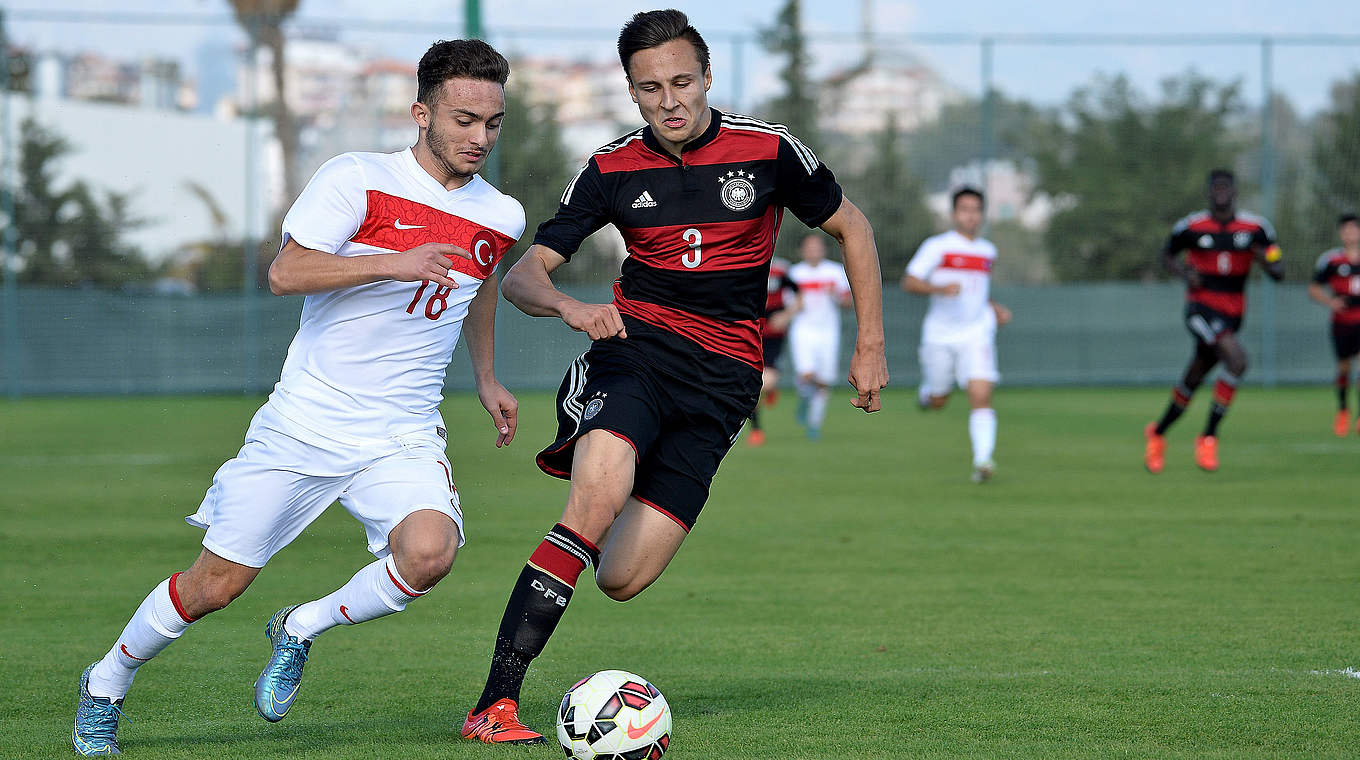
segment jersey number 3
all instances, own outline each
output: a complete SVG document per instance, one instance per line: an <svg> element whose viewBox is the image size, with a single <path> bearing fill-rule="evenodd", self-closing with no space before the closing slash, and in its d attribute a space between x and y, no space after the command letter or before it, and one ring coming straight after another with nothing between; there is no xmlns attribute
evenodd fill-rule
<svg viewBox="0 0 1360 760"><path fill-rule="evenodd" d="M437 320L448 307L448 298L453 288L442 286L437 286L426 304L424 311L425 317L431 320ZM427 279L426 281L422 281L406 311L409 314L413 314L422 296L430 283Z"/></svg>
<svg viewBox="0 0 1360 760"><path fill-rule="evenodd" d="M691 269L699 267L702 260L702 234L697 228L688 228L681 234L691 250L681 256L681 261L684 266Z"/></svg>

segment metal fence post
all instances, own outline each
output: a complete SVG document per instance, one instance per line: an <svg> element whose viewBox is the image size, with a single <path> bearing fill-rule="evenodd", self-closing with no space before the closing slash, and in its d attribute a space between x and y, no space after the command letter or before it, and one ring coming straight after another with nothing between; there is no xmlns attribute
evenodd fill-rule
<svg viewBox="0 0 1360 760"><path fill-rule="evenodd" d="M1268 219L1273 219L1276 206L1276 197L1273 130L1274 125L1273 88L1273 40L1267 36L1261 42L1262 115L1261 130L1261 164L1260 171L1262 214ZM1263 286L1263 314L1262 349L1263 382L1266 387L1274 387L1278 382L1277 329L1277 290L1274 281L1266 276Z"/></svg>
<svg viewBox="0 0 1360 760"><path fill-rule="evenodd" d="M985 194L988 190L989 165L995 150L995 129L993 71L994 39L990 37L983 37L980 42L982 96L980 102L979 128L980 146L979 162L981 189ZM991 227L984 215L984 233Z"/></svg>
<svg viewBox="0 0 1360 760"><path fill-rule="evenodd" d="M15 198L14 155L17 151L14 144L10 116L10 62L8 40L5 24L4 9L0 7L0 56L3 62L3 84L0 88L0 197L0 215L4 216L5 226L0 238L0 267L3 271L4 315L4 342L7 396L12 400L20 397L21 372L20 368L19 313L16 272L13 259L16 254Z"/></svg>
<svg viewBox="0 0 1360 760"><path fill-rule="evenodd" d="M259 344L258 262L260 241L256 237L258 222L256 214L258 202L257 187L261 174L258 169L257 101L255 83L258 48L254 41L258 37L251 33L247 51L247 58L244 106L246 135L245 140L245 173L243 225L243 274L242 295L243 317L243 363L242 392L248 395L256 391Z"/></svg>

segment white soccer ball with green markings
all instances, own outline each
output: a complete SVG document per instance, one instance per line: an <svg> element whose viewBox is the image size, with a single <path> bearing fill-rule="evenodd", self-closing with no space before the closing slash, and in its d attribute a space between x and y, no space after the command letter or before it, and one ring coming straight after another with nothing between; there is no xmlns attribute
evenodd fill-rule
<svg viewBox="0 0 1360 760"><path fill-rule="evenodd" d="M569 758L577 760L659 760L670 745L672 722L669 706L658 689L640 676L621 670L605 670L583 679L564 694L558 714L557 733L559 741Z"/></svg>

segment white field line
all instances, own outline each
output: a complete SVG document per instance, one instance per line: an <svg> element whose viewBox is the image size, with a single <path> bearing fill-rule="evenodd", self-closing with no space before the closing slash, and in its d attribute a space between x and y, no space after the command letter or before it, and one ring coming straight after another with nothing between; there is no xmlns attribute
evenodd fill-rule
<svg viewBox="0 0 1360 760"><path fill-rule="evenodd" d="M1311 674L1318 675L1338 675L1356 679L1360 679L1360 670L1351 667L1347 667L1339 670L1316 670L1310 671Z"/></svg>

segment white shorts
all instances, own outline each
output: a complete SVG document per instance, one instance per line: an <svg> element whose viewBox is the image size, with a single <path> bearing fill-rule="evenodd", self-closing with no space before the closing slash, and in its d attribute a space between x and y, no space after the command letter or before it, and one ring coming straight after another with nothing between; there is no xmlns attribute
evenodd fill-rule
<svg viewBox="0 0 1360 760"><path fill-rule="evenodd" d="M795 330L789 333L789 346L795 375L799 377L813 375L818 383L829 386L837 384L839 380L838 364L839 356L839 332L823 330Z"/></svg>
<svg viewBox="0 0 1360 760"><path fill-rule="evenodd" d="M449 516L457 526L460 546L465 542L462 512L442 439L433 431L396 436L380 445L354 446L319 440L315 434L299 429L266 404L253 419L239 454L219 469L198 511L185 521L206 530L203 546L221 557L246 566L260 568L337 500L365 526L369 550L379 558L389 555L388 535L405 517L419 510L433 510Z"/></svg>
<svg viewBox="0 0 1360 760"><path fill-rule="evenodd" d="M988 339L958 343L922 343L919 350L923 390L931 396L947 396L956 384L961 389L966 388L969 380L980 380L996 383L1001 379L997 367L994 339Z"/></svg>

